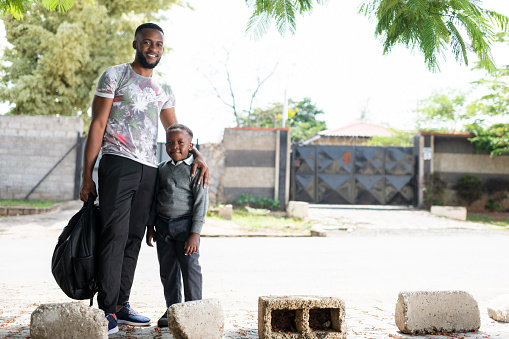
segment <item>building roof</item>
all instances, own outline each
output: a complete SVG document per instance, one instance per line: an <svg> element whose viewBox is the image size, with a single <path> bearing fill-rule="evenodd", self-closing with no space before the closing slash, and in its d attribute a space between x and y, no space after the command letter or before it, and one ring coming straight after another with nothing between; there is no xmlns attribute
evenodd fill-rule
<svg viewBox="0 0 509 339"><path fill-rule="evenodd" d="M335 129L331 129L319 132L318 135L328 137L372 137L376 136L383 137L390 137L392 134L386 127L369 123L363 121L359 121L349 125Z"/></svg>

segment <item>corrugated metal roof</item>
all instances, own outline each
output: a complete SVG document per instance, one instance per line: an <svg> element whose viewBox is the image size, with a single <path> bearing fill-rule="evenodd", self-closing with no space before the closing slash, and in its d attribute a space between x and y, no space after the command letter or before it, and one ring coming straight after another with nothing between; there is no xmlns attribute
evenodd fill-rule
<svg viewBox="0 0 509 339"><path fill-rule="evenodd" d="M363 121L359 121L349 125L335 129L331 129L319 132L318 134L321 136L340 137L372 137L376 136L385 137L390 137L392 134L386 127L369 123Z"/></svg>

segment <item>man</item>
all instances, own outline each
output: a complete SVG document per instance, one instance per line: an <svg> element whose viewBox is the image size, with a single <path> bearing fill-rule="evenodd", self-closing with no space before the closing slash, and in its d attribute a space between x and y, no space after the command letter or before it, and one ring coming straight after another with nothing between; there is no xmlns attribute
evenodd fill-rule
<svg viewBox="0 0 509 339"><path fill-rule="evenodd" d="M133 47L136 51L134 62L110 67L105 71L99 79L92 104L92 119L85 148L82 184L80 192L80 199L87 202L89 193L97 196L96 186L92 178L93 169L100 149L103 153L99 166L99 192L102 229L100 234L98 279L99 283L98 300L99 308L104 311L109 324L108 329L109 334L118 332L117 323L142 326L150 324L150 319L134 311L129 304L129 297L139 252L154 195L157 168L156 149L158 117L166 129L177 122L175 111L175 99L170 86L160 77L153 70L161 59L164 49L164 33L158 25L150 23L140 25L136 30ZM208 170L202 155L194 148L192 152L197 159L192 171L193 176L197 167L201 169L199 183L203 177L203 186L208 185Z"/></svg>

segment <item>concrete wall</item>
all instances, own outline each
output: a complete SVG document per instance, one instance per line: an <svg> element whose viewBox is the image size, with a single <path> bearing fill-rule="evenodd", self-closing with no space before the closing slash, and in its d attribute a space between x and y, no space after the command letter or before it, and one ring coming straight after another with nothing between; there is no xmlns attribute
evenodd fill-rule
<svg viewBox="0 0 509 339"><path fill-rule="evenodd" d="M445 195L445 203L449 205L457 205L461 204L453 189L459 178L464 174L472 174L476 176L484 182L491 178L500 178L509 180L509 155L504 155L491 158L488 152L483 152L477 153L473 144L468 141L468 135L449 135L429 133L420 133L415 139L415 147L419 149L418 173L419 179L419 205L422 205L423 201L422 191L424 187L424 180L431 173L437 174L439 178L447 183ZM469 210L484 210L484 207L489 197L485 194L482 199L473 203ZM509 205L509 200L506 200L504 204Z"/></svg>
<svg viewBox="0 0 509 339"><path fill-rule="evenodd" d="M50 170L78 141L78 136L82 134L83 128L82 119L75 117L6 115L0 115L0 199L24 199L27 195ZM81 152L79 146L68 154L29 197L29 200L46 200L61 201L74 199L76 192L76 167L77 152Z"/></svg>
<svg viewBox="0 0 509 339"><path fill-rule="evenodd" d="M279 201L284 209L289 198L289 190L290 134L289 129L285 128L274 129L264 128L232 128L225 130L223 139L224 155L224 179L222 184L223 190L223 198L225 202L232 203L244 193L250 193L255 197L262 196L272 198Z"/></svg>

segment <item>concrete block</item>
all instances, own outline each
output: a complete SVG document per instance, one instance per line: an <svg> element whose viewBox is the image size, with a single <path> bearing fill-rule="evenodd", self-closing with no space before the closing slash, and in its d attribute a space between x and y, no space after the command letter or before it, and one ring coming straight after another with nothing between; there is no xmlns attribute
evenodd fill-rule
<svg viewBox="0 0 509 339"><path fill-rule="evenodd" d="M193 301L175 304L169 307L167 312L169 329L175 339L216 339L223 338L225 315L219 300L215 299L205 299L207 300Z"/></svg>
<svg viewBox="0 0 509 339"><path fill-rule="evenodd" d="M45 339L49 338L56 339L80 339L84 338L91 339L108 339L108 324L103 311L95 308L89 307L81 303L60 303L58 304L44 304L37 307L31 315L30 337L33 339Z"/></svg>
<svg viewBox="0 0 509 339"><path fill-rule="evenodd" d="M509 294L504 294L498 296L492 300L490 302L488 306L488 313L489 317L497 321L504 322L509 322Z"/></svg>
<svg viewBox="0 0 509 339"><path fill-rule="evenodd" d="M411 334L421 334L439 332L469 332L478 330L480 326L480 314L477 301L468 293L463 291L418 291L414 292L400 292L396 306L395 317L396 324L401 332Z"/></svg>
<svg viewBox="0 0 509 339"><path fill-rule="evenodd" d="M346 339L347 335L346 329L345 308L344 300L334 297L308 296L263 296L259 297L258 308L258 334L260 339L276 339L283 338L300 339L323 338L327 339L336 338Z"/></svg>
<svg viewBox="0 0 509 339"><path fill-rule="evenodd" d="M230 204L226 205L220 205L219 208L219 217L230 220L232 219L233 210L233 206Z"/></svg>
<svg viewBox="0 0 509 339"><path fill-rule="evenodd" d="M305 202L297 201L289 201L288 205L287 206L287 213L288 217L290 217L298 219L304 219L308 217L308 215L309 203Z"/></svg>
<svg viewBox="0 0 509 339"><path fill-rule="evenodd" d="M432 215L442 216L454 219L465 221L467 220L467 211L466 207L464 207L458 206L460 207L452 206L432 206L430 211Z"/></svg>

